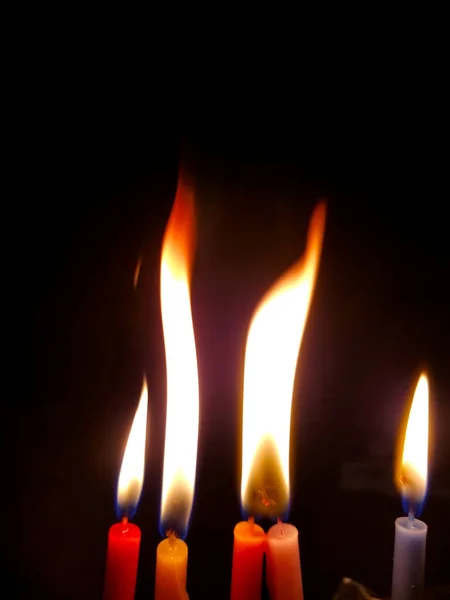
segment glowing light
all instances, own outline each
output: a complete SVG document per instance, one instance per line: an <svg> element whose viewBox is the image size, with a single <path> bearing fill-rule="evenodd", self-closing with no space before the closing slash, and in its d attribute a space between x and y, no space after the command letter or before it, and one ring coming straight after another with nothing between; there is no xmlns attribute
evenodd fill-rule
<svg viewBox="0 0 450 600"><path fill-rule="evenodd" d="M124 454L118 482L117 501L119 517L126 516L130 518L134 515L141 494L144 475L147 418L148 395L146 381L144 380L140 400L133 422Z"/></svg>
<svg viewBox="0 0 450 600"><path fill-rule="evenodd" d="M165 534L168 529L174 529L179 537L184 537L187 529L193 501L196 468L199 414L199 392L196 351L191 309L190 292L190 283L195 236L194 225L195 221L193 192L181 176L175 201L164 236L161 263L161 304L167 371L167 409L161 511L161 532Z"/></svg>
<svg viewBox="0 0 450 600"><path fill-rule="evenodd" d="M428 439L429 417L429 387L426 375L422 374L418 380L410 410L403 442L396 482L405 501L416 504L422 503L426 494L428 474Z"/></svg>
<svg viewBox="0 0 450 600"><path fill-rule="evenodd" d="M247 340L244 371L243 434L241 495L244 511L254 515L280 515L287 510L289 502L289 452L291 407L296 365L320 262L326 214L325 204L321 203L315 209L310 223L305 254L282 275L267 292L256 309L251 322Z"/></svg>

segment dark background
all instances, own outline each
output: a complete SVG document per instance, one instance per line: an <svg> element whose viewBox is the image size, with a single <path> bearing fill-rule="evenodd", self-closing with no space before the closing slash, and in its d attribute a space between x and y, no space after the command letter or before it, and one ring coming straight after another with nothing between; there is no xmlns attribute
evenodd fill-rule
<svg viewBox="0 0 450 600"><path fill-rule="evenodd" d="M143 529L137 598L153 597L165 419L165 367L159 303L159 265L162 236L173 201L180 155L196 178L198 218L198 236L192 295L201 394L196 496L187 540L189 547L188 591L193 599L229 597L233 527L239 520L239 437L243 356L249 318L263 292L303 252L306 230L314 202L325 197L329 210L319 277L299 359L292 418L292 505L290 521L299 527L305 598L329 599L343 576L351 576L381 593L389 593L395 518L402 514L401 502L391 484L393 455L402 411L422 366L427 367L431 379L433 427L429 495L422 517L428 524L427 584L448 583L450 547L450 445L448 439L450 376L448 193L445 105L432 75L419 80L415 68L410 80L393 66L382 78L376 69L347 81L337 69L322 85L304 85L294 72L270 85L263 74L258 84L208 80L201 95L180 84L174 93L161 94L164 83L152 81L151 99L140 95L140 90L115 78L107 86L96 70L59 81L52 103L33 112L29 134L30 168L27 175L35 190L28 208L17 207L27 232L22 237L26 258L26 300L35 312L33 359L34 391L23 398L16 390L6 413L17 466L15 530L7 549L9 578L20 597L101 598L108 527L115 521L115 489L124 447L133 418L144 371L149 385L149 417L145 483L135 522ZM144 259L137 293L133 289L133 274L140 254Z"/></svg>

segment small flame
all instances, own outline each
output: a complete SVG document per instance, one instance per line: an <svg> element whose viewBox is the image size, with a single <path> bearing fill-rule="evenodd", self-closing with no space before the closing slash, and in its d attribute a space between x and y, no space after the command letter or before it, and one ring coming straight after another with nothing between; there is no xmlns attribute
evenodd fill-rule
<svg viewBox="0 0 450 600"><path fill-rule="evenodd" d="M147 417L148 394L146 382L144 377L143 386L139 403L130 432L122 463L118 484L117 498L118 516L120 519L124 516L131 518L134 516L141 493L142 489L144 474L146 437Z"/></svg>
<svg viewBox="0 0 450 600"><path fill-rule="evenodd" d="M415 509L416 515L424 500L427 488L428 468L428 440L429 418L429 389L428 380L426 374L421 374L416 387L410 410L403 441L401 454L398 463L396 482L401 493L407 510L411 510L411 504Z"/></svg>
<svg viewBox="0 0 450 600"><path fill-rule="evenodd" d="M193 191L187 183L180 177L175 201L164 236L161 263L161 306L166 358L167 378L167 405L163 479L161 507L161 533L165 534L169 530L175 531L178 537L184 537L188 526L193 500L196 468L199 415L199 390L195 341L191 310L190 291L190 284L195 236L195 223Z"/></svg>
<svg viewBox="0 0 450 600"><path fill-rule="evenodd" d="M247 341L244 372L243 433L241 494L243 509L247 514L268 516L283 515L289 506L289 453L291 408L295 374L298 356L317 275L322 246L327 206L321 202L315 209L310 223L305 254L284 273L267 292L255 311L250 326Z"/></svg>

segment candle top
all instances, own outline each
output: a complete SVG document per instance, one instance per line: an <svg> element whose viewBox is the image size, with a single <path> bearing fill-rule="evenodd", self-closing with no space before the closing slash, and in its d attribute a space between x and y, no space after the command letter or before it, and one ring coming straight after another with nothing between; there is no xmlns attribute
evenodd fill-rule
<svg viewBox="0 0 450 600"><path fill-rule="evenodd" d="M411 535L418 534L427 530L428 528L425 522L416 518L412 519L409 517L403 516L405 517L400 517L396 519L395 524L396 527L402 530L407 530Z"/></svg>

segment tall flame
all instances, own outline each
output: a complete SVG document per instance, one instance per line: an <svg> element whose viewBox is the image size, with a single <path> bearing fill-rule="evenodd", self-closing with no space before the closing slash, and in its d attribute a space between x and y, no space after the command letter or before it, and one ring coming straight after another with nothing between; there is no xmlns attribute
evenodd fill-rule
<svg viewBox="0 0 450 600"><path fill-rule="evenodd" d="M144 380L139 403L133 422L124 454L118 482L117 498L118 514L119 518L126 516L130 518L134 515L141 494L144 476L145 456L148 397L148 393L145 378Z"/></svg>
<svg viewBox="0 0 450 600"><path fill-rule="evenodd" d="M421 374L416 387L411 406L403 441L402 450L397 471L396 482L406 504L412 504L420 506L424 499L426 494L428 474L428 439L429 417L429 389L428 380L426 374Z"/></svg>
<svg viewBox="0 0 450 600"><path fill-rule="evenodd" d="M266 293L254 313L249 330L246 348L244 373L243 430L241 497L244 510L253 515L282 515L289 505L289 453L291 408L296 365L319 266L325 225L326 207L322 202L315 209L310 223L305 254L284 273Z"/></svg>
<svg viewBox="0 0 450 600"><path fill-rule="evenodd" d="M185 537L193 501L196 468L199 414L199 391L196 350L191 310L190 291L190 284L195 236L194 198L191 187L180 177L175 201L164 236L161 263L161 306L166 358L167 378L167 401L166 430L161 509L161 531L165 533L169 529L174 530L178 536Z"/></svg>

